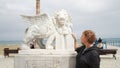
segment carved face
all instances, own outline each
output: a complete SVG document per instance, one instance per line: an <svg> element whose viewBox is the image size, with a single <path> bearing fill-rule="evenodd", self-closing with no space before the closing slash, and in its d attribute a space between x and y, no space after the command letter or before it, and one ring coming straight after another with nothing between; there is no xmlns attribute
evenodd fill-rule
<svg viewBox="0 0 120 68"><path fill-rule="evenodd" d="M57 15L57 20L59 24L60 25L64 25L66 20L66 18L65 14L64 14L60 13L62 14Z"/></svg>
<svg viewBox="0 0 120 68"><path fill-rule="evenodd" d="M65 10L61 10L55 13L55 18L58 25L61 26L65 25L67 18L68 20L68 15L66 11Z"/></svg>

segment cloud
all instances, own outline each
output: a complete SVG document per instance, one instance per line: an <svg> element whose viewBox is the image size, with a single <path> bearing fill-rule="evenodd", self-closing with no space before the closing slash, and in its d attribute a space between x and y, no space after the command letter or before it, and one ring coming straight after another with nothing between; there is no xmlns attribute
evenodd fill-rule
<svg viewBox="0 0 120 68"><path fill-rule="evenodd" d="M7 3L6 5L6 9L16 11L25 11L32 10L30 7L23 4L17 4L11 3Z"/></svg>
<svg viewBox="0 0 120 68"><path fill-rule="evenodd" d="M61 9L66 9L72 17L73 27L74 32L78 35L80 36L83 30L84 31L86 29L90 29L95 31L97 34L97 36L106 37L120 37L120 32L118 31L117 31L119 27L120 23L120 8L119 6L120 0L46 0L41 0L40 5L41 3L40 9L41 7L41 13L46 12L50 14L52 16L55 11ZM28 27L28 24L24 22L20 16L20 15L24 14L25 15L31 15L35 14L35 6L36 0L0 0L0 35L0 40L5 39L12 39L10 38L14 37L14 39L22 39L24 35L23 33L26 27ZM10 35L12 36L9 36Z"/></svg>
<svg viewBox="0 0 120 68"><path fill-rule="evenodd" d="M10 0L5 1L7 0L2 0L1 2L0 0L1 5L0 3L0 14L2 14L7 13L7 15L9 10L9 13L21 14L19 13L23 14L21 13L27 13L25 14L29 13L28 14L35 12L35 1L33 0L25 0L27 1L21 0L16 0L8 1Z"/></svg>

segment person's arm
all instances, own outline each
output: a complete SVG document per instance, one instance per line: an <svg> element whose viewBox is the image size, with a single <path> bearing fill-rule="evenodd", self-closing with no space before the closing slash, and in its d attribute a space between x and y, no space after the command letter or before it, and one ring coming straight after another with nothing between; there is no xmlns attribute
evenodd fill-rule
<svg viewBox="0 0 120 68"><path fill-rule="evenodd" d="M75 34L72 34L72 36L74 40L74 48L76 49L80 47L78 43L77 38Z"/></svg>

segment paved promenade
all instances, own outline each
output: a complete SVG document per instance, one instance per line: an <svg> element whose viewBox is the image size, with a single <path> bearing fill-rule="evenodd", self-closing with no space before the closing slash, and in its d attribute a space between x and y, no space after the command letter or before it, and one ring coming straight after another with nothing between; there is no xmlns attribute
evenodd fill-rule
<svg viewBox="0 0 120 68"><path fill-rule="evenodd" d="M118 49L116 56L116 60L112 57L114 56L110 54L108 55L102 55L101 58L101 63L100 68L120 68L120 47L113 46L109 46L108 49Z"/></svg>
<svg viewBox="0 0 120 68"><path fill-rule="evenodd" d="M113 57L113 55L104 55L100 56L101 58L101 63L100 68L120 68L120 47L112 46L108 46L109 49L118 49L116 56L117 59L115 60ZM14 58L15 57L11 56L8 58L9 57L5 58L4 57L3 55L0 55L0 68L14 68Z"/></svg>

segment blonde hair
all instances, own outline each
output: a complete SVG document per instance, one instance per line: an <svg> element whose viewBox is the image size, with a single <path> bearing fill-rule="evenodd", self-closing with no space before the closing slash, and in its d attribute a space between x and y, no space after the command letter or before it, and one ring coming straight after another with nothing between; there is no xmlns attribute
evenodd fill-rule
<svg viewBox="0 0 120 68"><path fill-rule="evenodd" d="M95 42L96 38L96 37L95 33L91 30L86 30L83 32L83 36L84 35L86 40L87 40L88 43L93 44Z"/></svg>

